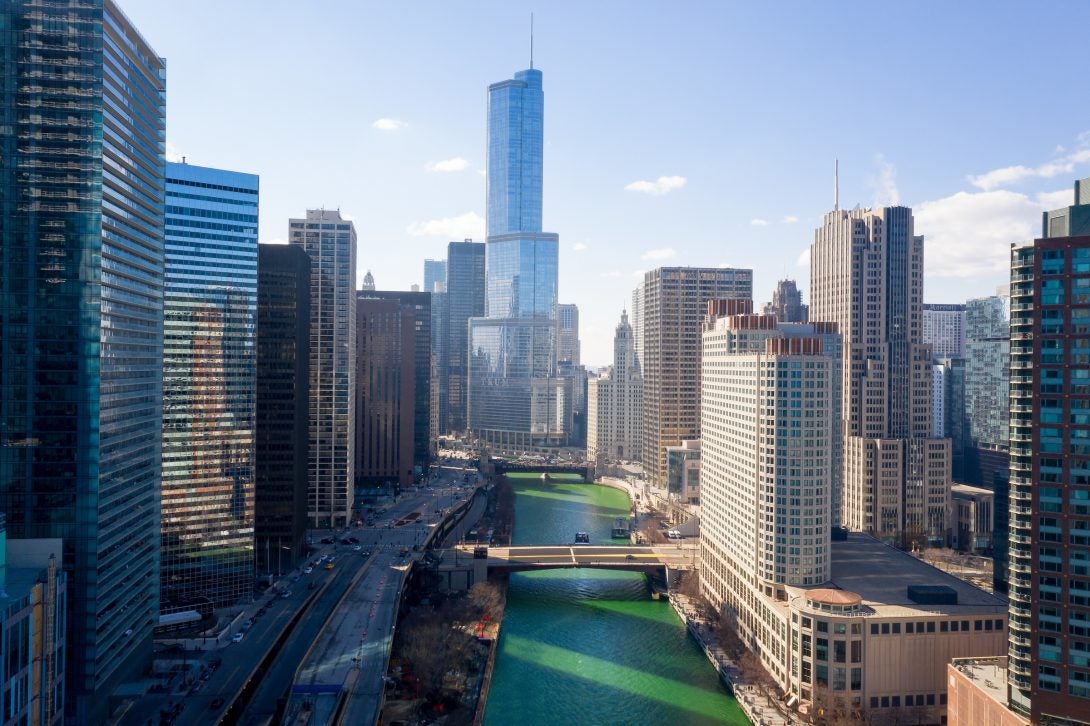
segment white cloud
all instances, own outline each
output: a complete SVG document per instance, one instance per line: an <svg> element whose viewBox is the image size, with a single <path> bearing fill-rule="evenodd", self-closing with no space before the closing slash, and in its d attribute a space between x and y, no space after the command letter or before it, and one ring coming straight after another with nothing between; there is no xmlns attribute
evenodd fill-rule
<svg viewBox="0 0 1090 726"><path fill-rule="evenodd" d="M962 192L937 200L925 202L914 207L915 231L925 236L925 274L930 276L964 278L982 275L1004 276L1009 271L1011 243L1026 243L1038 235L1041 211L1051 208L1060 193L1051 192L1032 199L1026 195L1006 190L980 192Z"/></svg>
<svg viewBox="0 0 1090 726"><path fill-rule="evenodd" d="M784 224L794 224L799 221L798 217L791 215L787 215L780 221Z"/></svg>
<svg viewBox="0 0 1090 726"><path fill-rule="evenodd" d="M181 162L185 155L183 151L177 148L174 144L169 141L167 141L165 145L165 159L169 162Z"/></svg>
<svg viewBox="0 0 1090 726"><path fill-rule="evenodd" d="M581 242L578 242L573 245L572 249L576 252L580 252L584 251L588 248L586 244Z"/></svg>
<svg viewBox="0 0 1090 726"><path fill-rule="evenodd" d="M1068 154L1036 166L1014 165L991 170L979 175L969 175L967 178L972 185L985 191L989 191L1015 183L1026 178L1051 178L1061 174L1073 173L1075 167L1090 161L1090 148L1082 147ZM1079 139L1080 144L1085 144L1088 139L1081 133ZM1062 152L1063 147L1059 146L1056 152Z"/></svg>
<svg viewBox="0 0 1090 726"><path fill-rule="evenodd" d="M653 181L640 180L633 182L625 186L625 190L644 193L659 196L666 194L670 191L684 187L687 183L687 179L682 176L660 176L657 180Z"/></svg>
<svg viewBox="0 0 1090 726"><path fill-rule="evenodd" d="M801 266L808 267L810 264L810 258L811 248L807 247L800 253L796 261L796 266Z"/></svg>
<svg viewBox="0 0 1090 726"><path fill-rule="evenodd" d="M760 218L751 219L750 224L752 226L768 226L769 222L767 220Z"/></svg>
<svg viewBox="0 0 1090 726"><path fill-rule="evenodd" d="M666 248L660 248L649 250L641 255L641 260L662 260L670 258L676 255L676 250L668 247Z"/></svg>
<svg viewBox="0 0 1090 726"><path fill-rule="evenodd" d="M469 167L469 162L465 159L461 157L455 157L453 158L444 160L437 162L430 162L426 165L426 169L430 172L442 172L440 173L459 172L464 170Z"/></svg>
<svg viewBox="0 0 1090 726"><path fill-rule="evenodd" d="M899 205L901 200L900 194L896 182L896 170L893 164L886 159L883 154L879 153L875 157L875 161L879 168L877 177L872 177L869 181L874 190L874 206L879 207Z"/></svg>
<svg viewBox="0 0 1090 726"><path fill-rule="evenodd" d="M412 223L405 229L411 236L433 236L442 237L452 240L457 240L473 238L480 239L484 237L485 220L474 212L468 212L459 216Z"/></svg>
<svg viewBox="0 0 1090 726"><path fill-rule="evenodd" d="M1053 210L1072 205L1074 204L1074 192L1073 187L1052 192L1041 192L1036 195L1036 200L1045 210Z"/></svg>
<svg viewBox="0 0 1090 726"><path fill-rule="evenodd" d="M622 277L622 272L618 270L612 270L610 271L601 273L601 277L605 278L609 278L613 279Z"/></svg>
<svg viewBox="0 0 1090 726"><path fill-rule="evenodd" d="M372 123L372 127L379 130L388 131L398 130L405 124L399 120L391 118L379 118Z"/></svg>

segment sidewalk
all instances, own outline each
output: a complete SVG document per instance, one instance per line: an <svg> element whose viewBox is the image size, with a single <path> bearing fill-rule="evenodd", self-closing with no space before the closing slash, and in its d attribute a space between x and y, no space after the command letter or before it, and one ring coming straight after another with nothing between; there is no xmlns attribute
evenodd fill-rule
<svg viewBox="0 0 1090 726"><path fill-rule="evenodd" d="M675 610L686 624L691 634L697 641L724 681L730 686L736 699L748 718L757 726L801 726L806 723L797 714L781 711L778 703L764 694L754 685L744 684L740 670L730 660L718 643L711 624L700 616L688 597L675 592L670 592L670 601Z"/></svg>

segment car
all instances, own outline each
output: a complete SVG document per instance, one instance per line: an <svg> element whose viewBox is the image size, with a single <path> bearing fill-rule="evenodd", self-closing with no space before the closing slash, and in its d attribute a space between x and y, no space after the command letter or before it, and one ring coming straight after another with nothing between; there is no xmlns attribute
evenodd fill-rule
<svg viewBox="0 0 1090 726"><path fill-rule="evenodd" d="M319 564L329 559L329 556L325 554L322 554L318 561Z"/></svg>
<svg viewBox="0 0 1090 726"><path fill-rule="evenodd" d="M298 575L294 575L291 579L292 582L295 583L299 581L300 580L300 576Z"/></svg>
<svg viewBox="0 0 1090 726"><path fill-rule="evenodd" d="M244 636L244 632L238 632L232 636L231 642L238 643L242 642Z"/></svg>
<svg viewBox="0 0 1090 726"><path fill-rule="evenodd" d="M353 546L353 551L358 551L356 552L362 551L362 546L358 545Z"/></svg>
<svg viewBox="0 0 1090 726"><path fill-rule="evenodd" d="M635 555L634 555L630 553L626 555L626 560L631 561L636 559Z"/></svg>
<svg viewBox="0 0 1090 726"><path fill-rule="evenodd" d="M313 571L313 566L307 566L309 567L305 568L304 573L310 575Z"/></svg>
<svg viewBox="0 0 1090 726"><path fill-rule="evenodd" d="M332 570L335 566L333 562L327 562L324 567L324 569L328 570Z"/></svg>
<svg viewBox="0 0 1090 726"><path fill-rule="evenodd" d="M320 539L320 543L323 544L333 544L333 539L328 537L327 537Z"/></svg>
<svg viewBox="0 0 1090 726"><path fill-rule="evenodd" d="M267 612L267 608L263 606L258 610L256 615L258 616L262 616L263 615Z"/></svg>
<svg viewBox="0 0 1090 726"><path fill-rule="evenodd" d="M280 596L284 599L287 599L291 597L293 591L287 590Z"/></svg>

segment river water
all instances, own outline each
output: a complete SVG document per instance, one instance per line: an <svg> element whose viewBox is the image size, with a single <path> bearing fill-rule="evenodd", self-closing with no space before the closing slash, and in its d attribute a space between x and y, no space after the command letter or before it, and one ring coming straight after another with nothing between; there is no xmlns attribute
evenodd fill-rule
<svg viewBox="0 0 1090 726"><path fill-rule="evenodd" d="M642 574L586 569L513 574L485 718L485 726L569 726L684 724L749 724L741 710L719 682L716 673L667 602L652 600L646 578ZM612 520L629 512L629 500L625 492L561 477L543 483L537 475L514 476L510 478L516 494L514 544L570 544L577 531L589 532L592 544L609 544Z"/></svg>

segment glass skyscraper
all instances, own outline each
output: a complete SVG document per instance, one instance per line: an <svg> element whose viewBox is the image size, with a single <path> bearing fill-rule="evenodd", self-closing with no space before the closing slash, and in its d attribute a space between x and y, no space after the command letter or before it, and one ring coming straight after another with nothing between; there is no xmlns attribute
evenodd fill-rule
<svg viewBox="0 0 1090 726"><path fill-rule="evenodd" d="M164 344L162 522L162 610L191 605L228 606L252 594L254 570L254 421L259 179L256 175L170 162L167 166Z"/></svg>
<svg viewBox="0 0 1090 726"><path fill-rule="evenodd" d="M446 323L447 341L441 350L439 379L440 395L445 403L440 409L446 412L441 417L440 429L443 433L464 431L467 427L468 337L468 322L471 318L484 316L485 310L485 289L486 245L468 240L461 242L449 242L447 250L447 294Z"/></svg>
<svg viewBox="0 0 1090 726"><path fill-rule="evenodd" d="M558 235L542 232L542 185L543 99L541 71L531 69L515 73L515 78L490 85L488 95L486 298L485 317L470 320L469 428L483 440L502 449L520 449L540 445L564 445L568 433L564 413L564 385L556 375L557 344Z"/></svg>
<svg viewBox="0 0 1090 726"><path fill-rule="evenodd" d="M111 0L74 0L62 3L9 0L0 5L3 83L0 87L0 307L0 505L11 538L50 538L62 541L63 564L69 574L67 719L75 724L103 721L111 689L141 672L150 655L152 631L159 615L159 560L164 229L165 64Z"/></svg>

